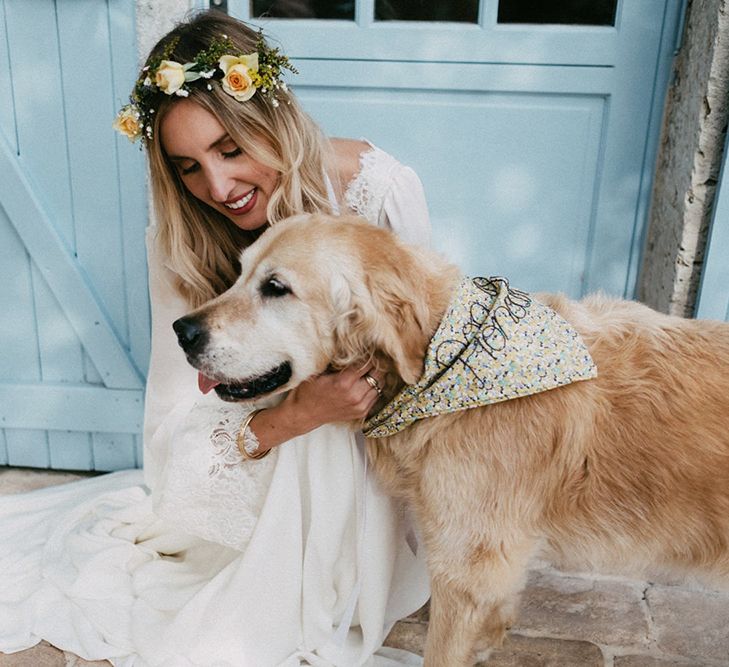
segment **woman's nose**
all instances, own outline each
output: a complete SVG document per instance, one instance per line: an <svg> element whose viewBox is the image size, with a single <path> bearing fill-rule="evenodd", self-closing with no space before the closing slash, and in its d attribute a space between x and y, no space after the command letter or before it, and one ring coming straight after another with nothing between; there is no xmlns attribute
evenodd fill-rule
<svg viewBox="0 0 729 667"><path fill-rule="evenodd" d="M230 198L232 190L231 178L227 174L225 169L220 166L214 166L207 170L206 176L208 188L211 199L217 202L225 202Z"/></svg>

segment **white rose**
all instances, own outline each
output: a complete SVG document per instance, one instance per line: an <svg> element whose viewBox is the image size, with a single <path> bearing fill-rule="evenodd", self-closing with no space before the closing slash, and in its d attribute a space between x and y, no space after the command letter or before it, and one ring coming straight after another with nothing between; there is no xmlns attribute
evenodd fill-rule
<svg viewBox="0 0 729 667"><path fill-rule="evenodd" d="M183 65L174 61L162 60L155 74L155 83L161 91L169 95L173 94L181 88L185 82L185 73Z"/></svg>

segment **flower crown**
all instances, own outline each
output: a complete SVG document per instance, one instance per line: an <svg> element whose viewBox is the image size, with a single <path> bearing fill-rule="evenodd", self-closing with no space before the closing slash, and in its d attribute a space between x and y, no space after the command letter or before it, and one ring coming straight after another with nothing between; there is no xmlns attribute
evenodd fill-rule
<svg viewBox="0 0 729 667"><path fill-rule="evenodd" d="M150 59L141 72L130 97L130 103L121 108L112 124L114 128L133 142L141 138L146 142L152 140L154 105L159 93L187 97L194 82L206 82L207 90L212 90L212 81L218 79L223 90L238 101L246 101L258 92L270 100L272 107L278 107L280 103L276 95L278 91L287 92L286 84L281 80L282 70L286 69L296 74L297 70L291 65L287 56L280 54L279 48L268 48L259 30L255 53L245 54L237 52L231 40L225 35L212 41L209 47L197 53L193 61L182 64L169 59L180 38L171 39L160 54Z"/></svg>

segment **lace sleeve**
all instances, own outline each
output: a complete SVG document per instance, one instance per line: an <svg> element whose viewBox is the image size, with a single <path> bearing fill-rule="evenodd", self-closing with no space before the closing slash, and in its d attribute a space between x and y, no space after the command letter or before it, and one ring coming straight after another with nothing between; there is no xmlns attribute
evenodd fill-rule
<svg viewBox="0 0 729 667"><path fill-rule="evenodd" d="M359 170L346 189L344 198L347 207L373 224L391 229L407 242L426 246L430 244L430 223L426 200L422 185L416 173L412 169L401 164L389 154L370 144L371 148L361 154Z"/></svg>
<svg viewBox="0 0 729 667"><path fill-rule="evenodd" d="M206 397L193 405L182 421L169 431L169 439L173 447L167 459L158 488L153 494L154 509L159 516L187 533L240 550L245 549L261 512L278 456L278 447L269 455L258 460L244 460L236 445L236 436L244 414L240 406L223 404L215 397Z"/></svg>
<svg viewBox="0 0 729 667"><path fill-rule="evenodd" d="M379 225L385 198L392 185L392 173L400 166L396 159L385 152L371 145L370 149L363 152L360 156L360 165L357 173L347 186L344 197L346 206L359 215L365 218L372 224Z"/></svg>

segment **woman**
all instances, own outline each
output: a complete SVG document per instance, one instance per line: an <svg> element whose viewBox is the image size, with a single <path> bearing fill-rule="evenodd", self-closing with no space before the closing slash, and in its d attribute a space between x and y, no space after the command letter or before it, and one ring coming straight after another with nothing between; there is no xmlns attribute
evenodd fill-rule
<svg viewBox="0 0 729 667"><path fill-rule="evenodd" d="M395 509L368 474L355 437L341 422L363 418L377 399L376 369L353 368L311 379L277 405L254 411L207 394L215 383L190 369L176 343L171 322L232 284L239 270L238 255L271 224L294 213L351 209L413 241L428 239L428 217L420 184L414 173L368 143L326 139L299 107L281 78L289 62L246 26L221 14L205 13L177 27L154 48L135 87L131 104L123 109L114 125L131 138L142 138L148 150L157 223L148 234L151 303L153 310L152 353L146 398L144 487L134 470L0 502L5 547L0 555L11 579L0 578L0 651L18 650L43 639L90 659L107 658L120 665L334 665L339 666L408 664L411 656L379 647L394 621L418 608L427 598L426 569Z"/></svg>

